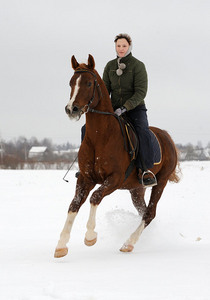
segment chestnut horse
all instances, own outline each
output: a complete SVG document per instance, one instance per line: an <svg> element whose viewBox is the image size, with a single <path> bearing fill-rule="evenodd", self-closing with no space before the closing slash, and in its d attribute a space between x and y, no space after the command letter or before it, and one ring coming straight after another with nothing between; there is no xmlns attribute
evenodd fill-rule
<svg viewBox="0 0 210 300"><path fill-rule="evenodd" d="M90 246L95 245L97 238L97 233L94 231L95 227L96 210L103 198L118 189L125 189L130 191L131 196L133 203L139 214L143 216L140 224L134 233L129 237L120 250L124 252L128 252L132 251L142 232L150 223L155 217L157 204L168 181L178 182L179 178L177 172L177 151L174 143L169 135L166 131L153 127L151 127L158 139L161 147L162 157L160 164L154 166L151 170L156 176L158 184L152 188L150 199L147 207L144 199L145 189L138 181L136 167L131 173L129 177L125 180L125 173L130 163L130 157L124 146L124 140L118 119L115 117L110 98L105 85L103 81L95 69L95 62L93 57L89 54L88 64L79 64L73 55L71 62L75 72L70 81L71 93L69 102L65 108L66 112L70 119L79 118L84 112L86 115L86 131L85 136L78 153L78 160L80 172L77 182L75 195L69 207L67 218L55 251L55 257L60 257L65 256L68 252L67 243L69 242L71 229L76 216L81 206L85 201L88 196L90 191L98 184L101 186L92 193L90 200L90 213L87 225L87 231L85 235L85 245Z"/></svg>

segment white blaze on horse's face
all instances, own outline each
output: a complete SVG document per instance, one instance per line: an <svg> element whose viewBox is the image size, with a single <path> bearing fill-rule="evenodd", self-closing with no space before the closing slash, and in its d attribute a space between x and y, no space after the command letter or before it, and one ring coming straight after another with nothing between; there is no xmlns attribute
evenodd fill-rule
<svg viewBox="0 0 210 300"><path fill-rule="evenodd" d="M68 102L67 107L72 113L72 110L73 104L79 91L81 79L81 74L76 80L76 85L75 83L73 94L71 98L70 99L69 104Z"/></svg>

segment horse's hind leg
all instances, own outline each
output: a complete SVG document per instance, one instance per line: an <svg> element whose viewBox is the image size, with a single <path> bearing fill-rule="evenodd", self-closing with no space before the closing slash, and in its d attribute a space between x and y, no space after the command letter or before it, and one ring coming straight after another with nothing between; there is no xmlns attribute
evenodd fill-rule
<svg viewBox="0 0 210 300"><path fill-rule="evenodd" d="M158 201L159 201L164 189L166 185L168 180L164 180L160 181L160 179L158 185L153 187L152 190L150 200L146 210L144 214L142 219L145 223L145 227L149 225L151 221L155 218L156 214L156 210Z"/></svg>
<svg viewBox="0 0 210 300"><path fill-rule="evenodd" d="M67 218L63 229L60 235L60 238L56 247L54 257L59 258L64 256L67 255L68 251L67 244L69 242L71 230L76 216L81 206L85 201L90 191L94 186L94 185L90 183L86 183L80 176L76 188L76 192L74 198L71 203L69 207Z"/></svg>
<svg viewBox="0 0 210 300"><path fill-rule="evenodd" d="M126 242L119 251L126 252L130 252L134 249L134 245L138 240L145 227L149 225L151 221L155 218L156 212L157 204L161 196L167 182L167 179L165 182L165 180L161 182L159 180L158 185L153 187L149 203L143 215L142 220L140 224L134 233L132 233L128 240Z"/></svg>
<svg viewBox="0 0 210 300"><path fill-rule="evenodd" d="M132 200L134 206L137 210L139 214L140 215L142 216L146 210L146 204L144 198L145 192L145 188L144 188L140 186L140 187L130 190L130 192Z"/></svg>

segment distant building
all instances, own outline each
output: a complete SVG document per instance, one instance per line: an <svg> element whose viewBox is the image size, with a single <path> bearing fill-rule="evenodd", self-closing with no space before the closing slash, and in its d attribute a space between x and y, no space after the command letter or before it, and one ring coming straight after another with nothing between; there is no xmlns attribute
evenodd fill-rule
<svg viewBox="0 0 210 300"><path fill-rule="evenodd" d="M33 146L29 151L28 157L30 160L43 161L48 154L49 152L47 147L43 146Z"/></svg>
<svg viewBox="0 0 210 300"><path fill-rule="evenodd" d="M63 150L57 150L53 151L54 154L58 156L64 156L68 157L73 154L77 154L79 150L79 148L71 148L73 149Z"/></svg>

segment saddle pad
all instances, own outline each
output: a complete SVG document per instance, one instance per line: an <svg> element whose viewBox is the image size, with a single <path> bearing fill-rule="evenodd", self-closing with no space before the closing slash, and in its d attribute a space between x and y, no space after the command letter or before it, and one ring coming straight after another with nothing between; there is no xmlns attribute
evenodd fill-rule
<svg viewBox="0 0 210 300"><path fill-rule="evenodd" d="M161 163L162 156L161 153L161 147L157 138L153 131L150 128L150 131L151 139L154 151L154 165L157 165Z"/></svg>

